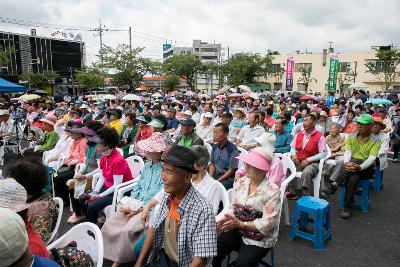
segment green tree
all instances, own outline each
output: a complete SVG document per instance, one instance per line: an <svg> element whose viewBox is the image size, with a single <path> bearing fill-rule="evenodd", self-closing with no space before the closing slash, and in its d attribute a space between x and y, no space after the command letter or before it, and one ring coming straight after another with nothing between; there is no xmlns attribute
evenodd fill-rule
<svg viewBox="0 0 400 267"><path fill-rule="evenodd" d="M10 54L16 53L15 52L16 50L14 46L9 47L11 48L5 47L3 47L0 43L0 66L5 66L9 64L10 60Z"/></svg>
<svg viewBox="0 0 400 267"><path fill-rule="evenodd" d="M305 91L307 94L308 90L309 84L314 81L314 82L318 82L317 81L315 78L311 77L311 67L306 66L302 66L299 68L300 74L301 76L299 77L298 82L300 82L304 84Z"/></svg>
<svg viewBox="0 0 400 267"><path fill-rule="evenodd" d="M165 87L167 92L171 92L175 90L176 86L178 85L180 81L180 77L177 75L170 75L172 76L167 76L165 82Z"/></svg>
<svg viewBox="0 0 400 267"><path fill-rule="evenodd" d="M185 78L188 84L192 91L196 88L194 87L196 79L198 75L204 73L205 69L204 65L197 56L190 54L188 55L175 55L166 59L163 63L163 67L164 73L168 76L176 75Z"/></svg>
<svg viewBox="0 0 400 267"><path fill-rule="evenodd" d="M227 77L229 85L233 86L237 86L241 84L246 83L254 82L256 78L260 76L267 77L271 73L272 55L268 54L264 56L259 55L261 54L243 53L237 53L232 56L223 66L223 72Z"/></svg>
<svg viewBox="0 0 400 267"><path fill-rule="evenodd" d="M276 64L276 68L272 69L271 72L271 76L275 79L273 80L277 83L282 83L284 72L285 74L285 70L284 68L279 65L281 64Z"/></svg>
<svg viewBox="0 0 400 267"><path fill-rule="evenodd" d="M118 85L128 85L130 89L138 87L140 82L143 81L144 75L154 69L154 65L159 65L159 63L147 58L140 57L140 52L142 52L144 48L135 48L130 50L129 46L124 44L120 44L115 48L109 47L111 46L106 46L102 49L101 54L100 67L105 70L116 73L113 76L113 82Z"/></svg>
<svg viewBox="0 0 400 267"><path fill-rule="evenodd" d="M368 62L365 64L367 71L375 76L376 81L382 84L382 88L385 93L389 88L400 76L400 69L398 68L400 63L400 49L396 46L394 46L389 49L381 49L377 50L376 54L377 60L372 62Z"/></svg>
<svg viewBox="0 0 400 267"><path fill-rule="evenodd" d="M95 66L93 66L88 68L84 68L81 70L76 70L75 73L75 78L83 88L89 89L100 88L98 87L103 87L104 83L104 79L103 74L100 69Z"/></svg>
<svg viewBox="0 0 400 267"><path fill-rule="evenodd" d="M341 92L344 90L344 85L351 83L354 79L356 75L354 71L352 70L348 70L345 72L340 72L338 75L337 81L338 81L340 93Z"/></svg>
<svg viewBox="0 0 400 267"><path fill-rule="evenodd" d="M34 88L44 88L51 85L55 84L55 80L59 77L58 73L49 71L45 71L47 72L39 73L32 73L23 75L22 78L23 80L27 81L30 86Z"/></svg>

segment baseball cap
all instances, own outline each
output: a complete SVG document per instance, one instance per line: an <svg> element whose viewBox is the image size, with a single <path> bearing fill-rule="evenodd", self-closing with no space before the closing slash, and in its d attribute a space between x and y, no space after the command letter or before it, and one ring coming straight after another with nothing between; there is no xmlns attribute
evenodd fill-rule
<svg viewBox="0 0 400 267"><path fill-rule="evenodd" d="M209 112L204 113L204 116L202 117L212 118L213 116L213 114Z"/></svg>
<svg viewBox="0 0 400 267"><path fill-rule="evenodd" d="M190 110L186 110L184 113L184 115L187 115L192 116L192 112Z"/></svg>
<svg viewBox="0 0 400 267"><path fill-rule="evenodd" d="M374 121L373 117L369 114L362 114L356 121L357 123L365 125L374 123Z"/></svg>
<svg viewBox="0 0 400 267"><path fill-rule="evenodd" d="M16 262L26 252L28 245L28 237L27 233L25 229L25 225L22 219L18 214L11 210L6 208L0 208L0 261L3 266L9 266Z"/></svg>
<svg viewBox="0 0 400 267"><path fill-rule="evenodd" d="M194 127L196 126L196 122L192 119L185 119L181 121L181 125L184 126L194 126Z"/></svg>

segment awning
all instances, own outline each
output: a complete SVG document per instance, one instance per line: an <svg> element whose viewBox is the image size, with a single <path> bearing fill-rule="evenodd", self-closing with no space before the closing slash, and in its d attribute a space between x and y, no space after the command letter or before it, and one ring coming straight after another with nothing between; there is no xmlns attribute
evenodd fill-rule
<svg viewBox="0 0 400 267"><path fill-rule="evenodd" d="M0 93L19 93L19 92L23 93L27 91L26 87L21 85L15 84L4 79L0 78Z"/></svg>

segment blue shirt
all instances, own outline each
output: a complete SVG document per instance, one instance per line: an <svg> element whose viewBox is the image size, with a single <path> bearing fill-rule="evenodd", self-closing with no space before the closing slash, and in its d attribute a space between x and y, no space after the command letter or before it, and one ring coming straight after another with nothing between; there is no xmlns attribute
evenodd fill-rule
<svg viewBox="0 0 400 267"><path fill-rule="evenodd" d="M334 96L328 96L326 102L328 107L330 107L334 104L335 98Z"/></svg>
<svg viewBox="0 0 400 267"><path fill-rule="evenodd" d="M173 119L168 119L167 130L172 129L172 128L177 129L178 125L180 124L179 120L175 117L171 118Z"/></svg>
<svg viewBox="0 0 400 267"><path fill-rule="evenodd" d="M33 262L32 267L62 267L59 264L54 261L47 258L36 256L34 254L33 258Z"/></svg>
<svg viewBox="0 0 400 267"><path fill-rule="evenodd" d="M153 165L152 161L148 161L144 166L141 172L140 177L138 182L135 186L131 194L131 198L142 201L146 203L156 195L160 191L163 186L163 183L161 178L162 166L162 162L159 162Z"/></svg>
<svg viewBox="0 0 400 267"><path fill-rule="evenodd" d="M240 153L236 146L232 143L228 141L224 147L220 148L218 144L214 144L212 147L211 157L210 162L215 164L215 169L214 178L218 178L223 175L227 172L229 168L236 169L238 168L238 159L235 158L240 155Z"/></svg>
<svg viewBox="0 0 400 267"><path fill-rule="evenodd" d="M286 128L285 126L285 131L289 132L290 134L292 130L294 126L294 124L293 123L287 123Z"/></svg>
<svg viewBox="0 0 400 267"><path fill-rule="evenodd" d="M285 153L290 152L291 147L290 147L293 137L290 132L289 132L285 130L285 131L281 133L279 132L274 131L274 133L276 137L275 148L275 152L278 153Z"/></svg>

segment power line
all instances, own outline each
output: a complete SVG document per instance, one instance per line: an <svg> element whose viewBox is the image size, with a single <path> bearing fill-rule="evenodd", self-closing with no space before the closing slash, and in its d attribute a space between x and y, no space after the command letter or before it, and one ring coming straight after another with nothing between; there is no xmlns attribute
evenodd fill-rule
<svg viewBox="0 0 400 267"><path fill-rule="evenodd" d="M22 26L33 27L43 28L50 29L59 29L73 31L86 31L90 32L93 31L97 31L97 29L90 28L86 27L81 27L65 25L61 25L45 23L34 21L18 19L5 17L0 17L0 22ZM191 45L192 44L184 41L170 39L150 34L149 34L134 30L130 32L145 36L149 38L165 41L169 41L172 43L178 43ZM107 29L108 32L129 32L129 29Z"/></svg>

